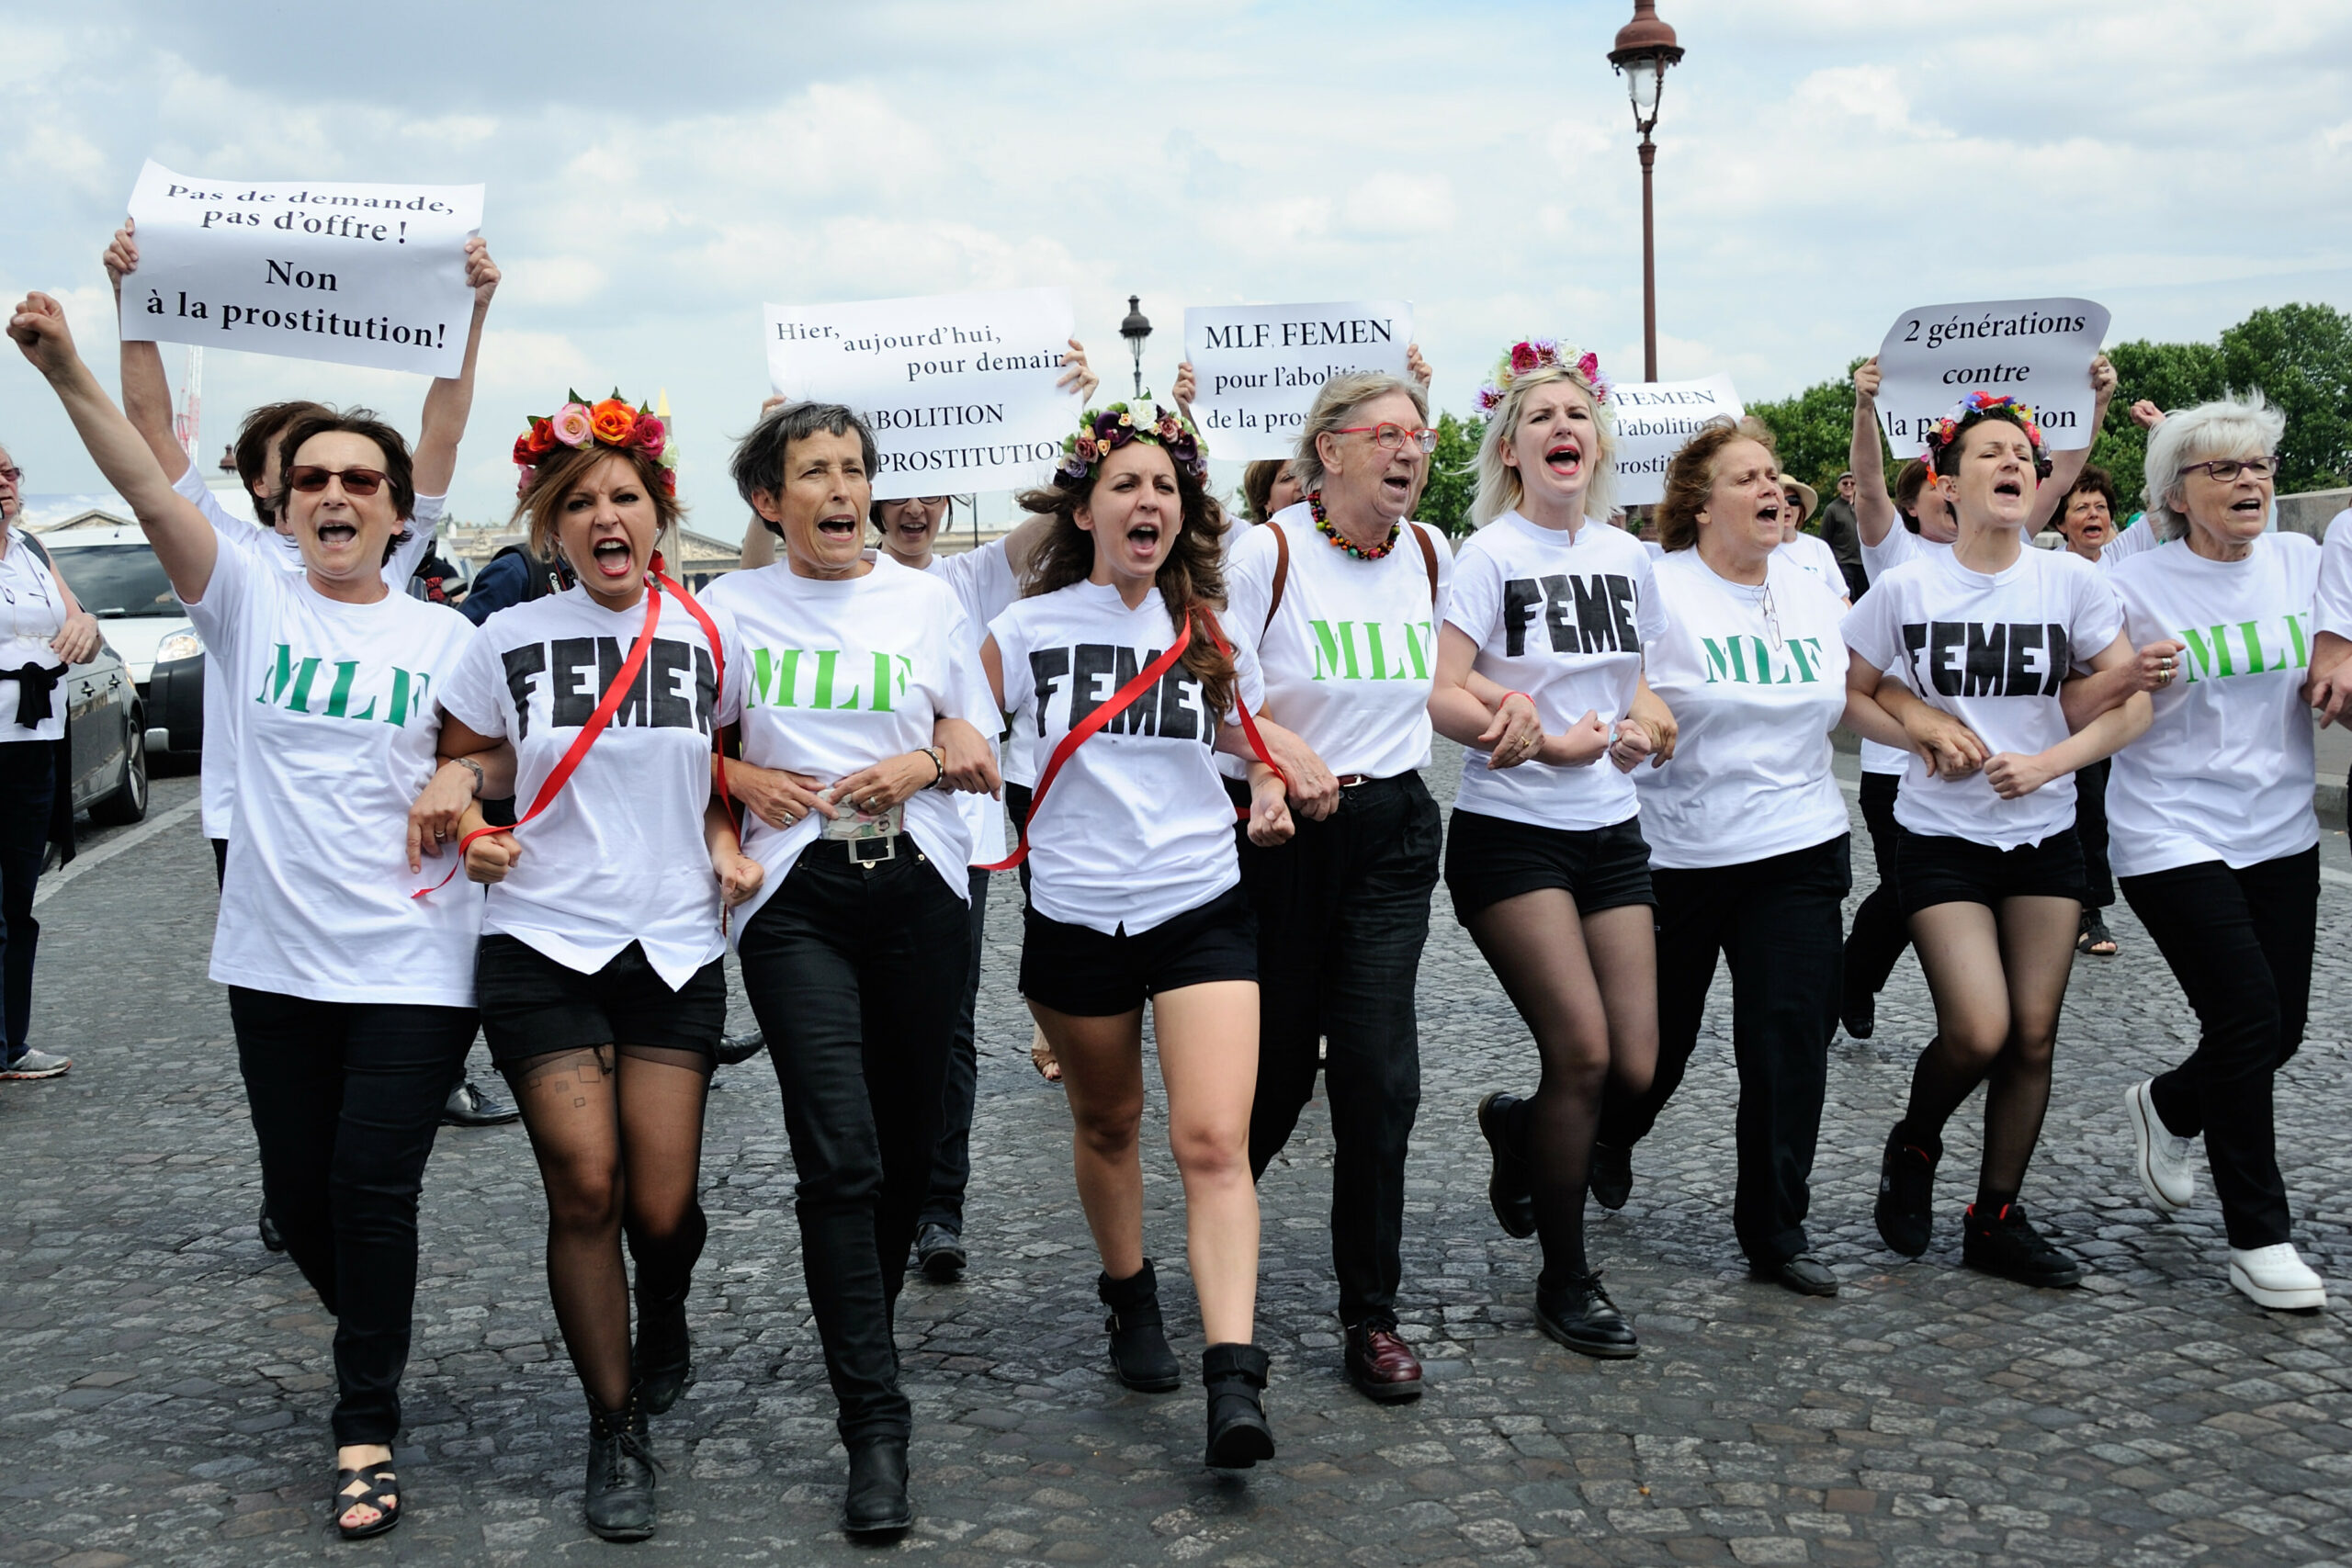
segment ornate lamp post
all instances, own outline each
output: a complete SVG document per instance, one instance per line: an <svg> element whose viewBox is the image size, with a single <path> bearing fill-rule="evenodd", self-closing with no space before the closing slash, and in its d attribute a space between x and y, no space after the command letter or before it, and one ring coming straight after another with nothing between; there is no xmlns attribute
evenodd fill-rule
<svg viewBox="0 0 2352 1568"><path fill-rule="evenodd" d="M1120 333L1129 346L1134 362L1134 397L1138 401L1145 396L1141 375L1141 363L1146 343L1153 330L1151 324L1139 310L1139 296L1130 295L1130 310L1120 325Z"/></svg>
<svg viewBox="0 0 2352 1568"><path fill-rule="evenodd" d="M1665 72L1684 58L1673 28L1657 16L1655 0L1636 0L1633 19L1618 32L1608 60L1627 80L1636 128L1641 137L1638 152L1642 175L1643 207L1643 271L1645 310L1645 379L1656 381L1657 375L1652 181L1655 153L1651 134L1657 119Z"/></svg>

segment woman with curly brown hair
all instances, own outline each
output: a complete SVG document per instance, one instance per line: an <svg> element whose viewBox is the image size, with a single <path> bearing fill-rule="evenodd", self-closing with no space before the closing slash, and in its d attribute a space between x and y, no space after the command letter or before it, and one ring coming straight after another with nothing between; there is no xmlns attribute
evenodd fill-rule
<svg viewBox="0 0 2352 1568"><path fill-rule="evenodd" d="M1230 804L1212 752L1250 753L1243 729L1264 699L1254 655L1229 648L1212 609L1226 594L1218 560L1222 510L1203 490L1206 464L1191 423L1158 410L1141 419L1122 404L1091 414L1067 445L1054 485L1022 497L1025 509L1053 520L1031 563L1023 596L994 621L980 657L1001 705L1031 737L1044 763L1023 837L1032 863L1020 987L1061 1065L1074 1122L1077 1188L1104 1266L1099 1281L1117 1376L1130 1388L1165 1392L1179 1385L1179 1367L1162 1335L1154 1274L1144 1251L1139 1126L1143 1102L1142 1008L1151 1001L1175 1159L1185 1189L1189 1253L1206 1337L1207 1465L1245 1469L1274 1451L1261 1400L1269 1358L1252 1343L1260 1217L1247 1155L1259 1030L1256 928L1240 880ZM1282 773L1252 761L1250 834L1263 843L1292 832Z"/></svg>

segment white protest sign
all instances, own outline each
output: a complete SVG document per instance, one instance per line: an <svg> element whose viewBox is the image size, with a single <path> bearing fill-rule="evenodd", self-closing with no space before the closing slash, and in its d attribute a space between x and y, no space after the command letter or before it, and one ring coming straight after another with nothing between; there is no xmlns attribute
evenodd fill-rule
<svg viewBox="0 0 2352 1568"><path fill-rule="evenodd" d="M484 188L338 182L241 182L183 176L149 161L129 202L141 262L122 290L119 335L125 340L173 342L455 378L461 367L474 299L465 281L464 244L481 227Z"/></svg>
<svg viewBox="0 0 2352 1568"><path fill-rule="evenodd" d="M2086 299L2060 298L1939 305L1905 311L1888 332L1878 355L1883 382L1876 404L1888 452L1898 459L1924 455L1924 433L1973 390L2009 396L2034 408L2050 450L2073 450L2089 446L2098 434L2091 423L2096 400L2089 383L2090 365L2098 353L2109 322L2109 310Z"/></svg>
<svg viewBox="0 0 2352 1568"><path fill-rule="evenodd" d="M770 379L778 394L844 404L868 421L879 449L873 492L876 500L1013 488L1046 481L1065 437L1076 431L1080 409L1072 393L1057 389L1074 326L1068 292L1053 288L1002 292L903 299L805 307L765 306L765 336Z"/></svg>
<svg viewBox="0 0 2352 1568"><path fill-rule="evenodd" d="M1184 348L1198 385L1193 411L1210 454L1221 459L1248 461L1290 457L1318 389L1331 377L1366 370L1405 375L1408 347L1412 339L1412 306L1404 300L1360 300L1344 302L1230 307L1187 307L1184 317Z"/></svg>
<svg viewBox="0 0 2352 1568"><path fill-rule="evenodd" d="M1616 502L1623 506L1655 504L1663 500L1665 474L1674 454L1699 430L1716 418L1738 419L1745 412L1729 376L1718 375L1696 380L1616 385L1611 392L1615 434Z"/></svg>

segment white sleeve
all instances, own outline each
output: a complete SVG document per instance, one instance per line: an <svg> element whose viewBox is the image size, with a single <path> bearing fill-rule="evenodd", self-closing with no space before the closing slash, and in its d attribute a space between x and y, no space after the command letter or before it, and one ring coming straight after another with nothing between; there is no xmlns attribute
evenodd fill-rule
<svg viewBox="0 0 2352 1568"><path fill-rule="evenodd" d="M1245 644L1253 649L1261 642L1268 620L1272 574L1275 553L1271 535L1275 525L1267 524L1251 529L1249 535L1236 543L1224 562L1227 597L1227 612L1223 619L1228 635L1238 646Z"/></svg>
<svg viewBox="0 0 2352 1568"><path fill-rule="evenodd" d="M1483 649L1497 630L1500 610L1501 570L1495 558L1486 549L1465 550L1456 560L1456 570L1449 587L1443 622L1458 628Z"/></svg>
<svg viewBox="0 0 2352 1568"><path fill-rule="evenodd" d="M402 592L435 543L438 523L446 511L447 496L416 496L408 527L409 538L398 547L383 570L387 583Z"/></svg>
<svg viewBox="0 0 2352 1568"><path fill-rule="evenodd" d="M213 568L200 602L181 601L209 657L226 659L238 645L254 594L274 584L275 569L256 555L235 549L216 549Z"/></svg>
<svg viewBox="0 0 2352 1568"><path fill-rule="evenodd" d="M2352 639L2352 509L2346 510L2333 518L2325 532L2314 603L2314 629Z"/></svg>
<svg viewBox="0 0 2352 1568"><path fill-rule="evenodd" d="M2159 542L2154 524L2143 513L2120 532L2115 538L2101 549L2100 563L2104 565L2128 558L2155 546Z"/></svg>
<svg viewBox="0 0 2352 1568"><path fill-rule="evenodd" d="M1640 555L1636 584L1637 610L1636 629L1639 641L1645 647L1664 637L1668 628L1663 607L1659 598L1655 577L1653 558L1645 551Z"/></svg>
<svg viewBox="0 0 2352 1568"><path fill-rule="evenodd" d="M1897 513L1879 545L1862 544L1861 550L1866 573L1873 583L1886 572L1917 557L1919 553L1917 538Z"/></svg>
<svg viewBox="0 0 2352 1568"><path fill-rule="evenodd" d="M434 689L433 698L447 715L483 737L497 739L509 735L508 706L511 695L506 687L503 659L492 637L475 637Z"/></svg>
<svg viewBox="0 0 2352 1568"><path fill-rule="evenodd" d="M1432 605L1432 626L1441 625L1445 621L1454 578L1455 559L1451 541L1442 532L1425 525L1415 525L1423 528L1430 537L1434 549L1438 565L1437 586Z"/></svg>
<svg viewBox="0 0 2352 1568"><path fill-rule="evenodd" d="M1875 588L1846 612L1839 625L1843 639L1855 656L1883 672L1895 668L1902 662L1901 631L1895 623L1901 612L1894 594L1883 592Z"/></svg>

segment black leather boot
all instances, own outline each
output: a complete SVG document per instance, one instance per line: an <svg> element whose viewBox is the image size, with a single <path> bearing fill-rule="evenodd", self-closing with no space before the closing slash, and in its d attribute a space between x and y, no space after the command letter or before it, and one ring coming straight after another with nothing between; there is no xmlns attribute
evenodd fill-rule
<svg viewBox="0 0 2352 1568"><path fill-rule="evenodd" d="M1180 1385L1180 1365L1165 1341L1152 1262L1147 1258L1139 1271L1126 1280L1114 1280L1106 1274L1098 1275L1098 1298L1111 1310L1104 1325L1110 1335L1110 1352L1118 1379L1128 1388L1143 1392L1170 1392Z"/></svg>
<svg viewBox="0 0 2352 1568"><path fill-rule="evenodd" d="M908 1487L908 1438L902 1436L884 1435L859 1439L848 1445L849 1468L842 1522L844 1532L856 1537L894 1536L910 1529L913 1518Z"/></svg>
<svg viewBox="0 0 2352 1568"><path fill-rule="evenodd" d="M686 1291L681 1290L667 1299L652 1299L640 1292L637 1299L638 1320L632 1363L636 1384L634 1394L639 1409L646 1414L662 1414L673 1405L692 1380L691 1342L685 1310Z"/></svg>
<svg viewBox="0 0 2352 1568"><path fill-rule="evenodd" d="M639 1541L654 1534L656 1516L655 1464L644 1440L644 1417L634 1398L619 1410L605 1410L591 1396L589 1400L591 1428L585 1485L584 1512L590 1530L607 1540Z"/></svg>
<svg viewBox="0 0 2352 1568"><path fill-rule="evenodd" d="M1204 1464L1217 1469L1246 1469L1274 1455L1274 1445L1260 1396L1267 1382L1270 1359L1265 1352L1253 1345L1227 1343L1209 1346L1203 1355L1202 1374L1207 1395L1207 1444Z"/></svg>

